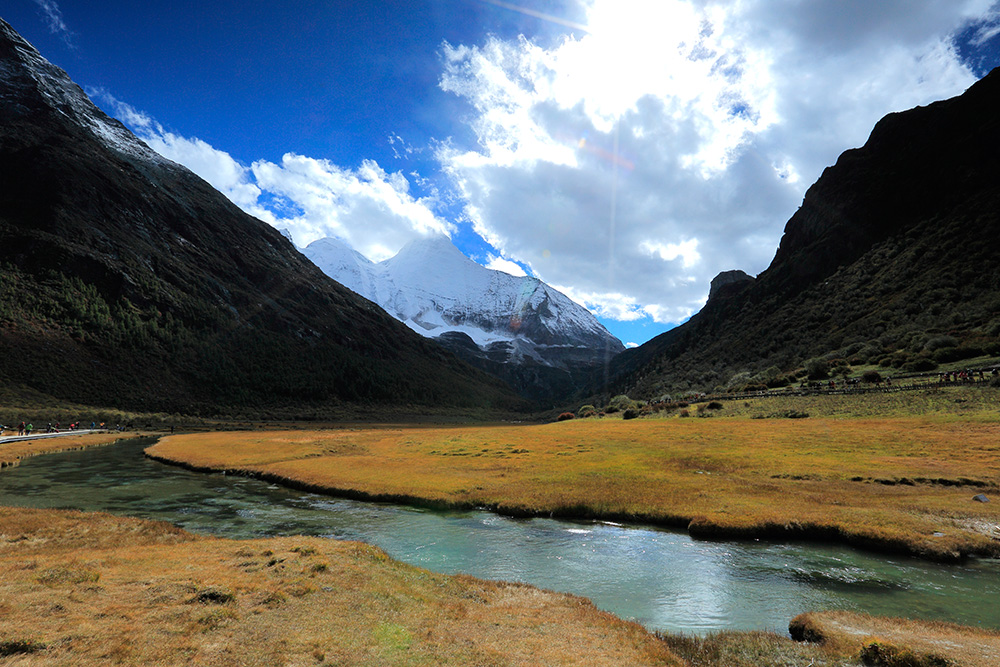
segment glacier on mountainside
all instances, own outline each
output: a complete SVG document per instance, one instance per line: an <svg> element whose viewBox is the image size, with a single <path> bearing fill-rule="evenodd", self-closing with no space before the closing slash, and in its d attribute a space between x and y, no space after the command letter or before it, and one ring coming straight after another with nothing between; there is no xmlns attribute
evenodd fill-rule
<svg viewBox="0 0 1000 667"><path fill-rule="evenodd" d="M418 333L433 339L449 332L464 334L483 350L489 349L494 357L498 350L505 350L508 363L530 361L551 366L602 360L621 351L622 343L605 329L590 312L538 279L527 276L520 277L483 267L465 256L445 235L413 240L391 258L378 263L372 262L339 239L327 238L313 241L302 252L328 275L353 291L374 302Z"/></svg>

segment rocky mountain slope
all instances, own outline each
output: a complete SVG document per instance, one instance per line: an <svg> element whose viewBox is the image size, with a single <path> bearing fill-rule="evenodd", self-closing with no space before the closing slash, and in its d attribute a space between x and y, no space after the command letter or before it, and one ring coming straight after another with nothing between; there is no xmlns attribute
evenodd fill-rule
<svg viewBox="0 0 1000 667"><path fill-rule="evenodd" d="M315 240L302 252L332 278L379 305L415 331L436 340L467 360L503 378L527 396L538 399L569 394L590 369L601 366L625 347L603 327L591 313L536 278L519 277L486 268L465 257L445 235L413 241L392 258L375 264L335 238Z"/></svg>
<svg viewBox="0 0 1000 667"><path fill-rule="evenodd" d="M83 403L136 409L215 413L331 414L330 408L344 402L482 409L513 405L518 401L504 386L414 333L369 302L327 278L274 229L244 213L190 171L157 155L119 123L100 112L62 70L52 65L0 19L0 365L0 381Z"/></svg>
<svg viewBox="0 0 1000 667"><path fill-rule="evenodd" d="M880 364L888 370L932 370L940 363L1000 352L1000 161L1000 70L995 70L959 97L887 116L876 125L864 147L846 151L807 192L801 207L789 221L772 264L755 279L721 280L705 307L687 323L615 358L607 391L646 398L678 392L729 387L741 383L778 385L808 361Z"/></svg>

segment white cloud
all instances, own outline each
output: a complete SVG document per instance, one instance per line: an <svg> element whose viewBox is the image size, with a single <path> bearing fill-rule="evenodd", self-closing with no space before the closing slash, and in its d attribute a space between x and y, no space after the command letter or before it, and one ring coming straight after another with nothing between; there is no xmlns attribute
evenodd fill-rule
<svg viewBox="0 0 1000 667"><path fill-rule="evenodd" d="M513 261L493 255L489 255L484 266L490 269L504 272L519 277L528 275L523 268Z"/></svg>
<svg viewBox="0 0 1000 667"><path fill-rule="evenodd" d="M328 161L291 154L285 154L279 164L260 159L247 168L229 154L195 137L190 138L168 131L147 115L99 89L90 94L108 102L117 117L130 126L137 135L158 153L191 169L247 212L279 228L288 230L296 244L302 248L320 237L338 237L375 262L393 255L411 239L436 234L450 235L453 227L435 212L437 202L431 197L417 198L410 193L410 181L400 172L388 173L373 160L364 160L358 169L342 168Z"/></svg>
<svg viewBox="0 0 1000 667"><path fill-rule="evenodd" d="M72 48L74 48L74 44L72 40L72 33L69 29L63 18L62 13L57 3L52 0L34 0L38 7L43 11L50 30L54 34L61 35L65 43Z"/></svg>
<svg viewBox="0 0 1000 667"><path fill-rule="evenodd" d="M365 160L357 170L343 168L327 161L287 153L278 164L262 160L253 163L251 170L258 186L266 192L286 199L302 211L299 215L282 219L280 224L289 228L300 247L322 237L340 237L373 261L380 261L393 255L407 242L417 237L438 234L450 235L453 227L434 212L435 202L426 198L415 198L409 191L409 181L401 172L388 173L372 160Z"/></svg>
<svg viewBox="0 0 1000 667"><path fill-rule="evenodd" d="M689 239L678 243L669 243L665 244L652 241L643 241L639 248L651 255L657 256L664 261L671 261L680 259L683 268L690 268L700 261L701 257L697 250L698 244L698 239Z"/></svg>
<svg viewBox="0 0 1000 667"><path fill-rule="evenodd" d="M437 156L466 203L465 214L478 232L506 256L526 264L539 276L604 316L625 321L649 316L659 322L679 322L703 305L712 276L733 267L759 273L772 258L784 225L808 187L843 150L863 144L876 121L887 113L959 94L975 80L950 43L952 33L988 12L994 0L887 0L877 3L858 0L744 0L736 3L718 0L592 0L586 33L546 50L528 40L504 41L492 36L479 45L443 45L441 88L468 101L477 146L442 145Z"/></svg>

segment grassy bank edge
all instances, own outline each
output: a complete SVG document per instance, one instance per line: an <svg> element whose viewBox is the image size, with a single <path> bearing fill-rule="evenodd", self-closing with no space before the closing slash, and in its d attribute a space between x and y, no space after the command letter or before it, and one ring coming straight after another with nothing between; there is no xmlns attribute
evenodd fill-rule
<svg viewBox="0 0 1000 667"><path fill-rule="evenodd" d="M18 466L23 459L46 454L80 450L117 444L123 441L141 437L148 437L155 433L141 432L112 433L112 432L50 438L12 442L0 442L0 469Z"/></svg>
<svg viewBox="0 0 1000 667"><path fill-rule="evenodd" d="M796 541L840 544L881 554L909 556L937 562L960 562L970 557L1000 558L1000 543L984 546L969 544L958 552L929 552L906 540L874 536L861 532L850 532L838 526L821 525L808 522L780 523L768 522L760 525L736 527L721 525L697 514L621 513L600 510L586 504L536 509L502 503L483 503L437 499L411 494L375 493L314 483L260 469L239 467L203 466L152 452L147 448L143 454L151 460L196 472L243 476L301 491L359 501L389 503L439 511L483 510L514 518L551 518L567 520L601 521L645 525L686 531L692 538L710 540L748 540Z"/></svg>

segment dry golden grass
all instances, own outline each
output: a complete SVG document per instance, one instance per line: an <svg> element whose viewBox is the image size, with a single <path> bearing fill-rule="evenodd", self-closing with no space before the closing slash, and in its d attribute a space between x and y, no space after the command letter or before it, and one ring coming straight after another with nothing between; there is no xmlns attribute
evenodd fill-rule
<svg viewBox="0 0 1000 667"><path fill-rule="evenodd" d="M135 432L126 433L96 433L80 435L69 435L50 438L43 438L10 442L0 442L0 468L16 465L21 459L42 454L58 452L112 444L122 440L142 436L147 434Z"/></svg>
<svg viewBox="0 0 1000 667"><path fill-rule="evenodd" d="M598 610L587 600L521 585L439 575L391 560L377 548L358 543L296 537L241 542L194 536L166 524L94 514L0 507L0 664L9 665L305 665L683 665L660 640L639 626Z"/></svg>
<svg viewBox="0 0 1000 667"><path fill-rule="evenodd" d="M889 667L940 667L944 665L960 665L964 667L995 667L1000 664L1000 633L945 623L883 618L847 612L804 613L792 620L791 630L794 637L822 644L837 654L861 656L862 662Z"/></svg>
<svg viewBox="0 0 1000 667"><path fill-rule="evenodd" d="M204 469L237 471L295 485L358 497L421 503L434 506L484 506L511 513L603 518L683 525L699 535L821 538L945 559L969 554L1000 556L1000 423L994 420L952 421L919 416L873 419L746 419L574 420L554 424L522 426L405 427L395 426L302 431L197 434L167 437L147 452L158 459ZM982 492L995 500L984 504L971 499Z"/></svg>

